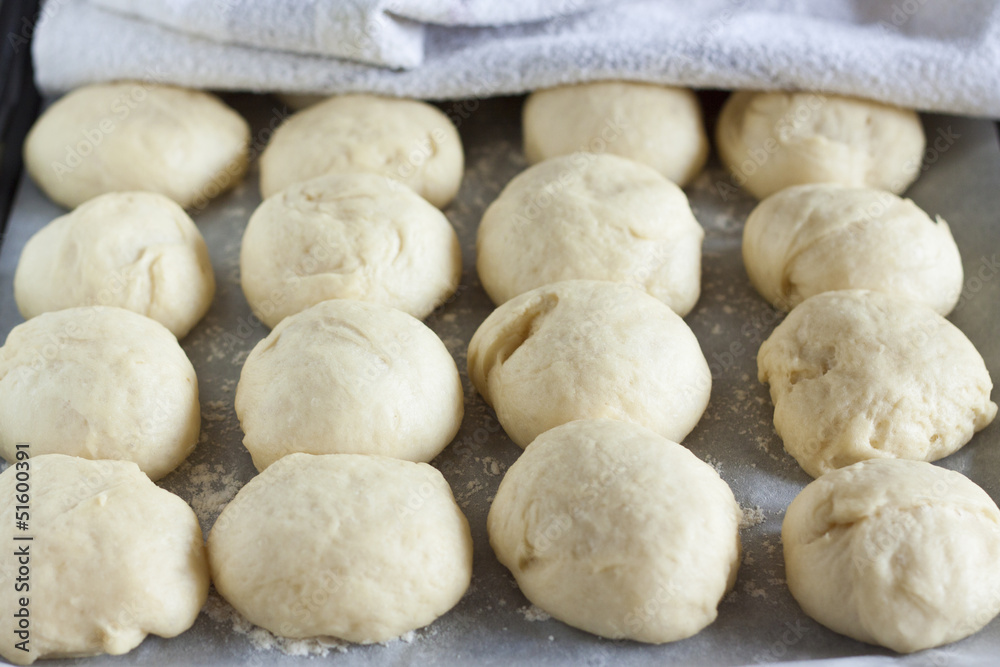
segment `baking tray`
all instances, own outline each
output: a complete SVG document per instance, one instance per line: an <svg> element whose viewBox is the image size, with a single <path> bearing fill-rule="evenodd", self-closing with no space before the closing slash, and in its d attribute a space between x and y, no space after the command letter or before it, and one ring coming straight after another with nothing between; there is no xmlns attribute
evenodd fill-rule
<svg viewBox="0 0 1000 667"><path fill-rule="evenodd" d="M444 473L472 527L475 565L471 587L457 607L430 626L385 645L361 646L281 641L241 620L214 592L193 628L170 641L152 636L126 656L53 661L49 665L302 665L301 653L340 665L411 664L516 664L738 665L805 660L855 665L953 665L996 664L1000 655L1000 620L995 620L977 635L949 646L905 657L837 635L804 616L784 585L780 530L784 508L810 479L785 452L772 427L772 407L766 387L756 381L755 350L782 317L752 290L742 266L740 247L742 224L755 202L745 195L719 192L727 176L715 160L687 191L696 216L705 229L702 296L687 318L713 370L712 398L703 419L683 444L716 468L731 486L748 519L741 531L744 554L735 590L722 600L717 621L694 637L662 647L602 639L554 621L528 603L489 549L485 517L502 476L521 450L505 436L492 411L474 391L465 373L467 341L492 307L475 274L474 240L481 213L511 178L525 167L520 135L521 97L440 104L457 123L466 149L466 173L458 198L445 212L458 231L464 255L462 282L454 298L426 320L444 341L461 369L466 401L466 415L456 440L432 463ZM255 474L232 406L238 377L247 353L268 331L253 319L239 287L238 256L242 230L260 199L256 161L243 184L192 215L207 240L219 287L209 314L182 343L198 372L203 416L201 442L185 464L159 483L192 504L206 532L235 491ZM941 215L949 222L963 257L966 277L964 297L951 317L981 351L993 378L1000 376L1000 152L991 122L945 116L925 116L928 145L924 172L907 194L932 215ZM12 279L21 248L32 233L63 212L23 179L0 253L0 336L22 321L13 302ZM1000 501L1000 419L940 465L963 472ZM234 95L225 98L252 122L254 154L263 148L272 127L288 113L280 103L268 96Z"/></svg>

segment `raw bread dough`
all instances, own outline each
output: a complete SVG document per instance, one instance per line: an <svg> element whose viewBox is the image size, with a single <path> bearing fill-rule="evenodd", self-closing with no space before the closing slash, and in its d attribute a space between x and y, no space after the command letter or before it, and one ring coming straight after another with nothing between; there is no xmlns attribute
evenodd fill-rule
<svg viewBox="0 0 1000 667"><path fill-rule="evenodd" d="M963 269L958 249L946 222L939 217L934 221L910 199L904 200L886 191L864 188L850 188L834 184L814 184L788 188L771 195L756 207L746 221L743 236L743 260L752 283L767 300L779 309L790 310L806 298L825 291L848 289L872 289L923 302L940 314L947 315L957 303L963 284Z"/></svg>
<svg viewBox="0 0 1000 667"><path fill-rule="evenodd" d="M457 194L462 179L464 158L459 135L447 116L438 109L423 102L366 95L339 95L311 106L295 114L279 127L261 157L261 194L267 198L291 185L329 173L375 173L403 182L432 204L440 208L446 206Z"/></svg>
<svg viewBox="0 0 1000 667"><path fill-rule="evenodd" d="M720 599L735 584L740 556L739 524L742 514L729 487L716 472L685 448L633 423L609 420L585 420L564 424L540 435L507 471L490 509L487 525L491 544L500 562L510 569L526 597L553 616L573 626L606 637L656 643L675 641L695 634L715 620Z"/></svg>
<svg viewBox="0 0 1000 667"><path fill-rule="evenodd" d="M528 97L523 112L524 150L530 164L580 151L613 154L648 165L679 185L687 185L701 170L708 156L708 144L698 99L691 90L638 82L605 81L563 86L537 91Z"/></svg>
<svg viewBox="0 0 1000 667"><path fill-rule="evenodd" d="M625 282L645 290L683 316L692 309L700 294L701 244L705 233L693 215L684 192L650 167L617 156L581 153L545 160L516 176L484 213L477 236L477 270L484 288L497 305L541 285L568 279L595 279Z"/></svg>
<svg viewBox="0 0 1000 667"><path fill-rule="evenodd" d="M32 455L59 453L91 459L116 459L134 462L154 481L176 468L195 447L201 430L197 380L194 369L175 338L164 326L146 317L121 308L96 306L65 309L43 314L13 328L0 352L0 456L13 462L17 443L30 442Z"/></svg>
<svg viewBox="0 0 1000 667"><path fill-rule="evenodd" d="M316 456L297 452L285 457L246 484L220 515L207 540L214 587L248 620L282 637L301 638L330 636L358 643L383 642L429 624L453 607L463 596L471 580L473 551L469 526L443 476L430 465L377 456L341 454Z"/></svg>
<svg viewBox="0 0 1000 667"><path fill-rule="evenodd" d="M215 291L215 280L207 248L198 228L180 206L165 196L146 191L100 195L42 228L24 246L14 279L15 298L22 316L32 318L42 313L76 306L105 305L121 307L147 316L161 323L179 338L183 338L208 310Z"/></svg>
<svg viewBox="0 0 1000 667"><path fill-rule="evenodd" d="M733 94L723 106L717 126L717 145L722 162L731 171L731 181L761 199L789 186L812 183L838 183L846 186L869 187L902 193L919 174L925 145L923 128L916 112L865 100L826 94L740 91Z"/></svg>
<svg viewBox="0 0 1000 667"><path fill-rule="evenodd" d="M291 452L376 454L417 461L430 461L448 445L459 429L464 412L463 390L455 362L441 340L420 321L398 310L360 301L328 300L284 320L251 351L242 370L235 398L235 408L245 435L243 441L259 471Z"/></svg>
<svg viewBox="0 0 1000 667"><path fill-rule="evenodd" d="M164 194L184 207L203 207L208 200L239 182L247 168L250 129L242 117L210 93L135 81L85 86L68 93L42 114L27 136L24 149L25 164L33 179L52 200L71 209L94 197L108 192L141 190Z"/></svg>
<svg viewBox="0 0 1000 667"><path fill-rule="evenodd" d="M1000 612L1000 511L988 494L963 475L925 462L881 459L865 461L830 473L810 483L789 506L781 529L787 580L791 592L807 614L830 629L863 642L882 645L899 652L908 653L956 641L978 631Z"/></svg>
<svg viewBox="0 0 1000 667"><path fill-rule="evenodd" d="M397 182L381 175L361 174L331 174L294 185L263 202L254 213L245 230L240 254L241 286L255 314L272 329L281 319L327 299L344 298L370 301L397 308L422 320L454 293L459 283L462 269L461 251L455 230L439 210Z"/></svg>
<svg viewBox="0 0 1000 667"><path fill-rule="evenodd" d="M468 376L488 404L495 408L498 420L512 440L523 448L541 433L566 422L581 419L614 418L641 424L672 440L681 441L695 426L708 404L712 376L696 338L683 320L663 303L639 289L624 284L601 281L573 280L550 284L518 296L496 309L475 332L468 350Z"/></svg>
<svg viewBox="0 0 1000 667"><path fill-rule="evenodd" d="M787 450L812 477L870 458L898 458L933 461L955 452L995 418L997 407L990 399L992 383L982 358L963 332L924 304L872 291L850 290L821 293L806 300L792 311L761 346L757 357L759 381L770 384L775 427Z"/></svg>
<svg viewBox="0 0 1000 667"><path fill-rule="evenodd" d="M0 561L0 577L7 589L0 597L0 655L16 664L30 664L37 659L128 653L150 633L172 638L193 625L208 595L209 575L201 531L195 514L182 499L152 483L133 463L122 461L92 461L56 454L41 455L32 445L30 460L13 464L0 475L0 492L5 500L0 508L0 534L6 547ZM29 486L29 531L15 530L16 502L20 483ZM16 648L21 596L28 598L28 653ZM14 584L21 565L16 550L27 548L27 589L17 592ZM29 534L32 541L14 541Z"/></svg>

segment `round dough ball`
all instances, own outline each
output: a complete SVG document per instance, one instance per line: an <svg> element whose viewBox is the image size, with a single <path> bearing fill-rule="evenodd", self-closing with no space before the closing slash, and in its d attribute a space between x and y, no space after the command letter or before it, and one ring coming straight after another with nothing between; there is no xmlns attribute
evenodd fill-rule
<svg viewBox="0 0 1000 667"><path fill-rule="evenodd" d="M446 206L458 192L464 169L463 149L457 130L445 114L433 106L419 101L387 98L368 95L339 95L313 105L295 114L278 128L260 159L260 191L266 199L291 185L329 173L375 173L403 182L432 204L440 208Z"/></svg>
<svg viewBox="0 0 1000 667"><path fill-rule="evenodd" d="M808 615L832 630L864 642L882 645L904 654L956 641L978 631L1000 612L1000 510L987 493L963 475L924 462L882 459L865 461L824 475L807 486L788 507L782 528L786 576L790 591Z"/></svg>
<svg viewBox="0 0 1000 667"><path fill-rule="evenodd" d="M288 455L249 482L222 512L207 539L213 581L219 593L250 621L280 636L295 638L334 637L357 643L384 642L431 623L459 602L471 581L473 551L469 526L443 476L430 465L377 456L342 454L317 456L300 453Z"/></svg>
<svg viewBox="0 0 1000 667"><path fill-rule="evenodd" d="M455 362L441 340L423 323L400 311L376 304L347 300L328 300L284 320L251 351L242 370L235 397L235 409L245 435L243 441L259 471L291 452L376 454L415 461L430 461L454 439L464 415L463 390Z"/></svg>
<svg viewBox="0 0 1000 667"><path fill-rule="evenodd" d="M139 190L161 193L184 207L203 206L207 200L239 182L247 168L250 128L240 115L209 93L134 81L83 86L65 95L40 116L27 136L24 149L25 166L35 181L52 200L71 209L94 197L109 192Z"/></svg>
<svg viewBox="0 0 1000 667"><path fill-rule="evenodd" d="M207 248L199 230L180 206L165 196L146 191L100 195L47 225L31 237L23 249L14 278L14 293L21 315L28 319L45 312L78 306L101 305L121 307L147 316L161 323L179 338L183 338L208 310L215 291L215 280Z"/></svg>
<svg viewBox="0 0 1000 667"><path fill-rule="evenodd" d="M409 189L388 178L372 174L329 174L288 188L263 202L254 212L244 232L240 256L241 286L254 313L271 329L284 318L327 299L343 298L369 301L397 308L422 320L453 294L459 284L462 267L461 251L455 231L443 214Z"/></svg>
<svg viewBox="0 0 1000 667"><path fill-rule="evenodd" d="M0 644L0 655L16 664L30 664L39 659L128 653L150 633L170 638L191 628L208 596L209 576L201 530L194 512L181 498L156 486L134 463L122 461L92 461L56 454L40 455L32 443L30 461L20 461L0 474L0 492L5 501L0 508L0 535L10 552L0 559L0 577L10 589L0 596L0 630L5 638ZM29 531L15 530L15 497L23 491L23 483L29 487L30 507ZM15 577L20 576L17 549L27 550L29 588L19 593L14 590ZM26 637L19 635L20 596L28 598L29 626ZM14 646L27 638L28 653ZM14 541L29 534L32 541Z"/></svg>
<svg viewBox="0 0 1000 667"><path fill-rule="evenodd" d="M651 643L664 643L692 636L715 620L720 599L735 584L740 556L739 524L742 514L729 487L714 470L685 448L635 424L611 420L584 420L567 423L539 435L507 471L490 509L487 525L491 544L500 562L510 569L526 597L553 616L573 626L612 639L626 638Z"/></svg>
<svg viewBox="0 0 1000 667"><path fill-rule="evenodd" d="M695 426L707 406L711 389L711 373L695 336L683 320L660 301L638 289L618 282L574 280L555 283L524 293L496 309L475 332L468 350L468 372L472 383L495 412L507 435L522 448L542 433L560 424L580 419L613 418L643 425L671 440L681 441Z"/></svg>
<svg viewBox="0 0 1000 667"><path fill-rule="evenodd" d="M846 186L868 187L902 193L919 175L925 144L923 128L916 112L865 100L826 94L740 91L733 94L722 107L717 127L717 147L723 163L730 171L734 183L761 199L789 186L813 183L838 183Z"/></svg>
<svg viewBox="0 0 1000 667"><path fill-rule="evenodd" d="M193 451L200 433L200 411L195 370L175 338L164 326L146 317L121 308L96 306L65 309L43 314L13 328L0 352L0 454L8 461L15 461L17 443L30 442L32 455L56 453L91 459L113 459L133 462L154 481L175 469Z"/></svg>
<svg viewBox="0 0 1000 667"><path fill-rule="evenodd" d="M690 90L640 82L604 81L563 86L537 91L528 97L523 112L524 151L530 164L580 151L613 154L648 165L675 183L686 185L702 170L708 155L708 141L703 125L700 104L695 94Z"/></svg>
<svg viewBox="0 0 1000 667"><path fill-rule="evenodd" d="M959 329L925 305L878 292L851 290L822 293L810 298L794 309L761 346L757 356L759 381L769 383L774 409L774 424L787 452L813 477L870 458L898 458L933 461L955 452L995 418L998 406L990 400L992 382L981 355Z"/></svg>
<svg viewBox="0 0 1000 667"><path fill-rule="evenodd" d="M963 283L963 269L958 249L946 222L939 217L934 221L914 203L882 190L846 187L834 184L816 184L791 187L778 192L761 202L749 216L744 227L742 251L745 266L753 285L771 303L781 310L790 310L809 297L827 291L850 289L871 289L922 302L946 316L959 300Z"/></svg>
<svg viewBox="0 0 1000 667"><path fill-rule="evenodd" d="M516 176L486 211L479 226L477 242L477 269L481 282L494 303L501 304L525 292L549 283L571 279L595 279L625 282L643 289L683 316L693 308L700 294L701 244L705 233L694 216L682 190L647 166L615 156L580 153L543 161Z"/></svg>

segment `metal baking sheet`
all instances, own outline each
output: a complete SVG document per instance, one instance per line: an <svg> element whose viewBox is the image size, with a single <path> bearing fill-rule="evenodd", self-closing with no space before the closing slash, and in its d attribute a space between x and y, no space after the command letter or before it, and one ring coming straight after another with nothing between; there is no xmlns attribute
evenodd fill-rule
<svg viewBox="0 0 1000 667"><path fill-rule="evenodd" d="M808 660L812 666L831 660L838 665L952 665L995 664L1000 654L1000 618L973 637L949 646L905 657L839 636L805 617L785 587L779 534L784 508L810 479L785 452L772 427L772 407L766 387L756 381L755 353L781 317L753 292L741 264L740 243L743 221L755 203L748 196L719 193L727 176L715 160L687 191L705 233L702 299L686 319L699 339L714 376L710 406L685 445L720 471L751 519L741 533L745 552L736 587L720 604L718 620L693 638L662 646L605 640L567 626L533 609L490 550L485 527L487 511L503 474L520 453L471 386L464 372L468 340L493 307L475 277L474 239L479 218L507 181L526 166L520 146L520 97L441 104L459 126L466 150L466 173L458 199L445 212L458 231L464 254L464 274L456 297L429 317L426 323L442 337L462 370L467 412L458 438L433 462L446 476L471 524L476 548L471 590L450 613L404 640L370 646L328 646L313 642L281 642L241 621L215 593L192 629L175 639L150 638L126 656L57 661L47 664L116 665L301 665L307 659L290 653L307 653L340 665L409 664L515 664L739 665ZM238 254L243 227L259 200L256 162L242 185L193 215L209 246L219 288L209 314L182 343L198 372L203 416L201 441L188 461L160 483L192 504L206 532L237 488L255 474L232 406L242 362L267 329L253 319L239 287ZM908 193L919 205L949 221L963 256L966 278L963 299L951 317L983 354L993 378L1000 378L1000 154L992 122L928 115L924 120L929 141L923 174ZM0 335L22 321L13 302L12 279L20 249L31 234L63 211L23 180L0 254ZM964 472L1000 501L1000 419L940 465ZM254 125L254 152L261 150L272 128L288 112L268 96L237 95L226 98Z"/></svg>

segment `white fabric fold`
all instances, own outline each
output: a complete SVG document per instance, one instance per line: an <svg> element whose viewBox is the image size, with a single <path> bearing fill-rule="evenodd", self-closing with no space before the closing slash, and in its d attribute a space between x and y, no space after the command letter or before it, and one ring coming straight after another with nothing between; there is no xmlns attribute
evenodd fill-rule
<svg viewBox="0 0 1000 667"><path fill-rule="evenodd" d="M697 87L771 89L801 89L860 96L914 108L1000 118L1000 10L991 0L897 0L893 4L854 0L829 0L825 3L784 0L634 0L603 6L563 0L562 12L553 18L511 23L517 13L492 16L506 25L474 27L453 24L470 22L456 14L451 25L442 25L448 5L488 5L487 0L449 0L443 5L426 0L390 0L409 5L423 36L422 62L409 70L392 69L326 56L227 43L99 7L84 0L49 0L35 35L34 50L37 82L45 92L60 92L89 83L118 79L144 79L200 88L307 93L365 92L430 99L478 97L517 93L563 83L616 78ZM284 24L270 26L278 35ZM208 0L226 3L253 0ZM518 7L529 3L511 0Z"/></svg>

